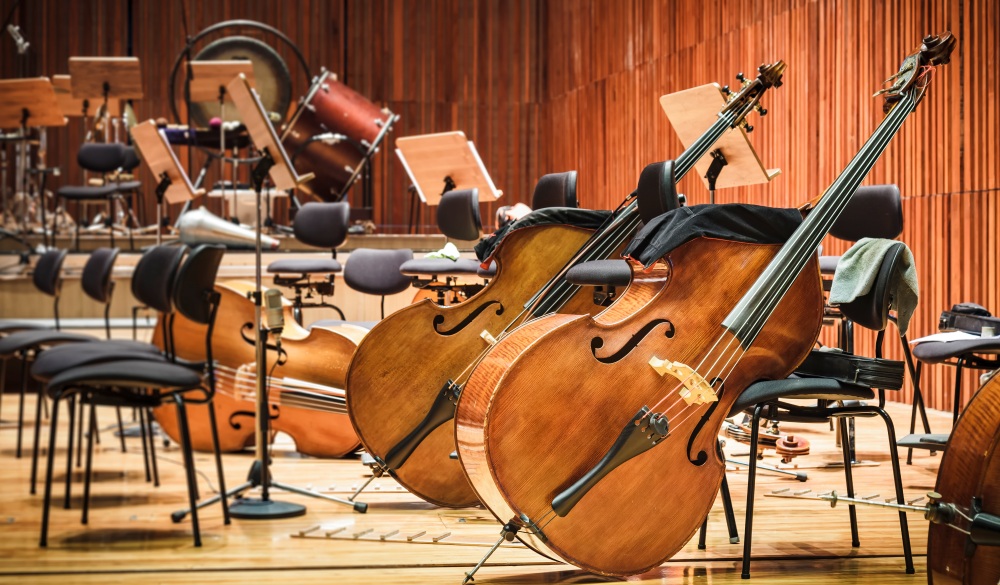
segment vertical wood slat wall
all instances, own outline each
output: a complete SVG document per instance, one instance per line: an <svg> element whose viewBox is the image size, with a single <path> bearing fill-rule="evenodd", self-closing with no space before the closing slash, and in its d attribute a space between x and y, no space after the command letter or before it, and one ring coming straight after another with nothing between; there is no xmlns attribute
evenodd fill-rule
<svg viewBox="0 0 1000 585"><path fill-rule="evenodd" d="M767 118L754 117L751 138L766 165L783 171L771 185L719 191L716 199L793 207L821 192L852 157L881 118L881 101L870 96L925 33L953 29L960 43L952 64L940 70L929 95L873 170L866 183L897 182L904 196L905 229L901 238L914 250L922 295L910 337L935 332L938 312L956 302L974 300L1000 313L1000 243L998 209L1000 133L998 64L1000 9L992 0L371 0L304 0L285 2L219 0L186 3L191 35L221 20L246 17L275 26L299 45L315 71L322 65L338 73L352 88L403 116L375 164L376 222L396 231L407 222L406 176L392 154L395 136L461 129L475 142L504 197L497 204L529 201L533 184L542 173L578 169L582 205L610 209L632 190L643 165L675 156L682 150L657 103L659 95L714 81L735 84L734 74L779 58L789 63L784 86L766 95ZM126 0L34 1L22 3L17 19L33 47L27 75L65 73L71 55L125 55ZM134 0L135 52L142 60L147 98L136 105L140 119L167 114L166 75L185 41L179 3ZM65 184L80 180L73 157L82 135L73 122L69 129L51 133L49 162L63 167ZM935 366L924 375L929 405L950 409L950 370ZM679 186L693 204L709 200L700 179L691 175ZM10 40L5 38L0 60L2 78L18 75ZM293 71L293 97L304 94L307 84L288 50L277 46ZM841 253L848 245L830 238L823 244L830 253ZM874 336L859 333L858 351L870 351ZM482 209L488 224L495 205ZM890 339L889 357L901 355ZM976 386L969 376L965 396ZM13 2L0 4L5 15Z"/></svg>

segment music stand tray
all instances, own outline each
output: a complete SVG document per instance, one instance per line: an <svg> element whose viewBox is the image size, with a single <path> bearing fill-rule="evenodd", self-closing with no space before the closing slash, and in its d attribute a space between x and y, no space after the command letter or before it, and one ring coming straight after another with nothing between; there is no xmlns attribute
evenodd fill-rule
<svg viewBox="0 0 1000 585"><path fill-rule="evenodd" d="M65 126L69 121L62 115L52 83L47 77L36 78L0 80L0 128L12 128L25 126L40 127Z"/></svg>
<svg viewBox="0 0 1000 585"><path fill-rule="evenodd" d="M717 119L719 110L727 102L719 84L711 83L659 97L660 104L683 145L688 148L702 135L707 127ZM721 151L727 163L725 170L719 174L715 184L716 189L756 184L767 183L780 173L780 169L766 169L749 141L744 128L738 128L723 134L713 149ZM694 165L707 187L712 188L706 176L713 159L711 153L707 153Z"/></svg>
<svg viewBox="0 0 1000 585"><path fill-rule="evenodd" d="M135 57L72 57L68 60L71 79L71 93L74 98L104 98L139 99L144 98L139 58Z"/></svg>
<svg viewBox="0 0 1000 585"><path fill-rule="evenodd" d="M143 160L156 178L161 181L166 176L169 180L169 185L163 194L165 202L169 204L182 203L204 194L204 189L195 189L172 148L153 120L149 120L133 127L131 131L132 138Z"/></svg>
<svg viewBox="0 0 1000 585"><path fill-rule="evenodd" d="M85 111L89 109L89 102L85 106L86 98L74 98L72 95L72 83L70 75L54 75L52 78L52 84L54 88L58 104L63 115L67 117L80 117L85 115ZM116 98L114 99L109 99L107 106L109 116L116 117L120 115L120 100Z"/></svg>
<svg viewBox="0 0 1000 585"><path fill-rule="evenodd" d="M218 61L194 61L190 63L192 76L190 87L190 98L192 102L219 102L220 96L228 94L225 88L238 75L243 74L251 87L255 86L253 62L244 60L222 60Z"/></svg>
<svg viewBox="0 0 1000 585"><path fill-rule="evenodd" d="M416 189L420 199L428 205L436 206L445 190L478 188L480 196L488 201L498 199L504 193L497 189L485 168L473 142L468 140L462 131L449 132L405 137L396 139L396 153Z"/></svg>

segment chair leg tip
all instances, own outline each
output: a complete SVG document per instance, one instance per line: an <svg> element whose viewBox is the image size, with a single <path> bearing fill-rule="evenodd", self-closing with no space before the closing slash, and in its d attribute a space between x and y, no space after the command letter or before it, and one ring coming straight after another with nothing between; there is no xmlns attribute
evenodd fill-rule
<svg viewBox="0 0 1000 585"><path fill-rule="evenodd" d="M738 544L741 542L740 541L739 537L731 537L729 541L730 541L731 544Z"/></svg>
<svg viewBox="0 0 1000 585"><path fill-rule="evenodd" d="M852 543L852 547L856 548L859 547L860 547L860 541L858 540L854 540Z"/></svg>
<svg viewBox="0 0 1000 585"><path fill-rule="evenodd" d="M750 579L750 574L747 572L743 572L745 573L741 573L741 579L747 580L745 579Z"/></svg>

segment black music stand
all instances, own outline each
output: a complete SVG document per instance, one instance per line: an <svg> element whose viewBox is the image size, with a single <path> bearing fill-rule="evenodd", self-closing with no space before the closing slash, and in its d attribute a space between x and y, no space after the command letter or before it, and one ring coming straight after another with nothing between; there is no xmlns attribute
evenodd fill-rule
<svg viewBox="0 0 1000 585"><path fill-rule="evenodd" d="M28 126L43 128L54 126L65 126L68 121L61 113L52 84L47 77L26 79L0 80L0 128L18 127L22 144L21 157L18 163L22 171L22 194L26 197L29 171L27 157ZM48 235L46 226L45 183L48 174L55 169L44 168L34 170L42 176L39 188L39 202L44 246L48 247ZM22 217L24 234L28 231L27 214ZM6 199L2 203L5 224L7 213L7 203Z"/></svg>
<svg viewBox="0 0 1000 585"><path fill-rule="evenodd" d="M270 487L351 506L358 512L366 512L367 504L337 498L275 481L269 471L268 451L269 439L269 414L266 377L267 373L266 353L268 348L273 348L280 352L280 337L274 346L268 344L269 330L264 324L261 316L262 296L261 251L261 211L263 182L269 176L277 189L294 189L299 183L309 180L312 176L299 176L291 165L288 157L257 95L244 76L239 75L228 84L227 88L230 96L241 116L257 149L262 152L262 157L250 174L257 197L257 245L254 300L255 305L257 394L256 399L256 458L245 483L229 492L238 495L253 487L261 487L261 498L238 497L229 507L232 517L247 519L268 519L294 517L305 513L305 505L271 500Z"/></svg>
<svg viewBox="0 0 1000 585"><path fill-rule="evenodd" d="M410 208L409 229L413 230L419 220L418 201L430 206L436 206L445 192L455 189L465 189L478 188L481 199L485 197L489 201L498 199L504 193L496 188L473 143L460 131L404 137L396 140L396 153L414 187Z"/></svg>
<svg viewBox="0 0 1000 585"><path fill-rule="evenodd" d="M156 125L154 119L135 126L131 131L132 138L142 158L152 173L159 180L155 192L157 201L156 244L160 246L165 204L183 203L204 194L204 189L195 189L165 137Z"/></svg>

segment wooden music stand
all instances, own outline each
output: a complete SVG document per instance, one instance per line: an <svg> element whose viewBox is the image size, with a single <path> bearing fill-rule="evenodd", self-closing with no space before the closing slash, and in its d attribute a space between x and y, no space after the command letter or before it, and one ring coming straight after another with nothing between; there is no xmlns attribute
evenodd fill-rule
<svg viewBox="0 0 1000 585"><path fill-rule="evenodd" d="M67 117L78 117L85 116L89 107L88 98L74 98L72 95L72 83L70 75L54 75L52 78L52 84L54 88L58 104L63 115ZM110 116L116 116L120 115L120 99L108 99L108 112Z"/></svg>
<svg viewBox="0 0 1000 585"><path fill-rule="evenodd" d="M133 127L131 132L132 138L142 158L152 173L159 181L156 191L157 203L157 245L160 245L164 202L169 204L186 202L205 193L204 189L195 189L168 142L152 119Z"/></svg>
<svg viewBox="0 0 1000 585"><path fill-rule="evenodd" d="M473 143L460 131L397 138L396 143L396 153L412 182L421 201L431 206L436 206L444 192L454 189L478 188L480 197L490 197L493 201L502 196L502 191L497 189L485 168Z"/></svg>
<svg viewBox="0 0 1000 585"><path fill-rule="evenodd" d="M194 61L190 63L192 76L190 87L190 98L194 102L224 101L227 92L226 87L236 76L243 74L251 87L255 87L255 80L252 61L242 60L226 60L224 61Z"/></svg>
<svg viewBox="0 0 1000 585"><path fill-rule="evenodd" d="M765 183L769 182L780 173L780 169L766 169L750 143L743 128L738 128L722 135L711 152L702 157L694 166L710 191L713 204L715 189ZM659 101L671 124L685 148L689 148L718 117L718 113L727 101L719 85L712 83L662 96ZM720 172L723 167L727 167L726 172Z"/></svg>
<svg viewBox="0 0 1000 585"><path fill-rule="evenodd" d="M139 99L144 98L139 58L135 57L70 57L69 62L72 89L71 93L74 98L102 98Z"/></svg>

